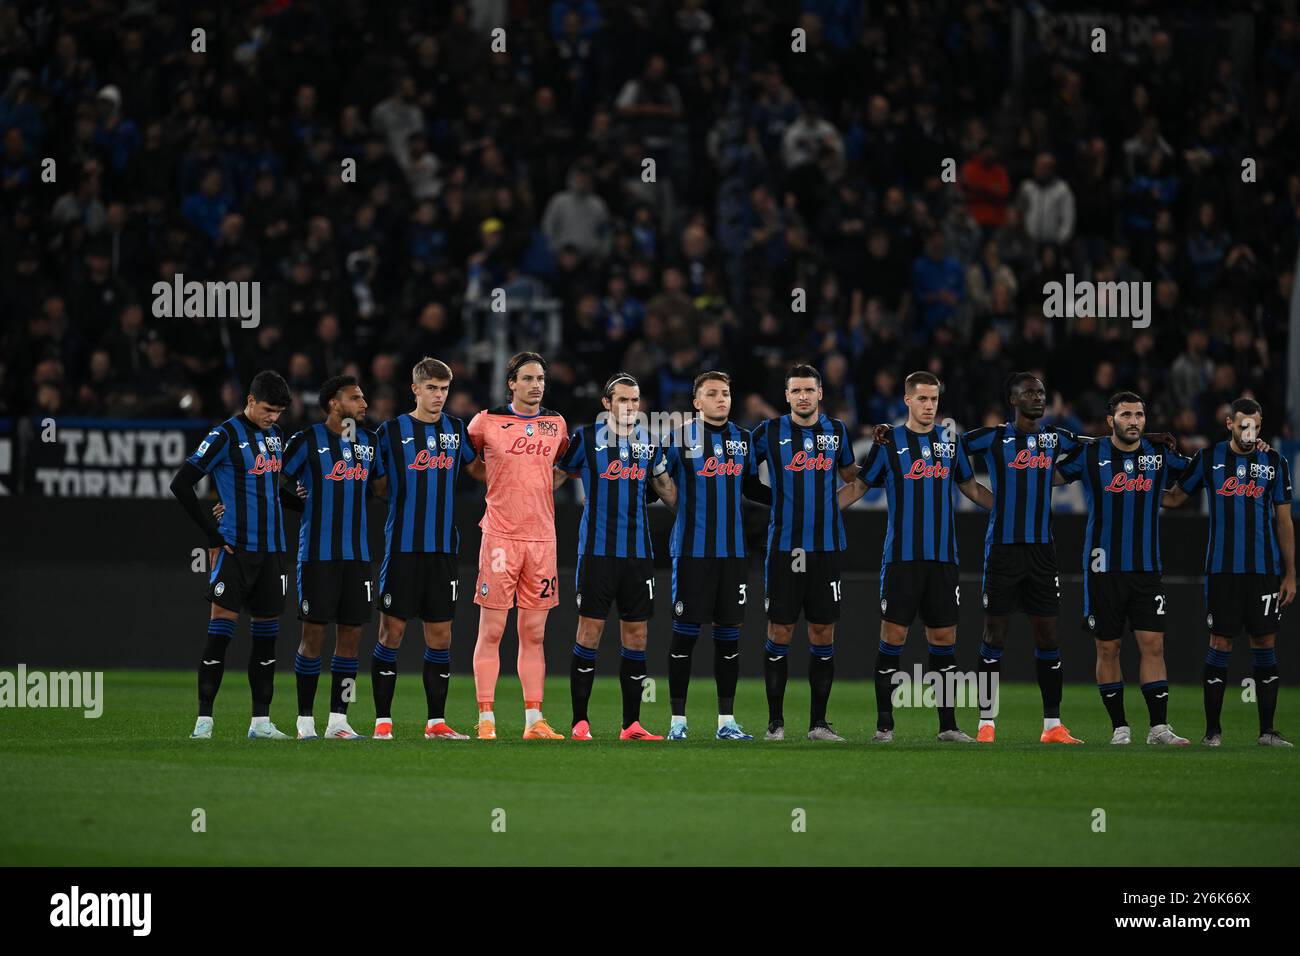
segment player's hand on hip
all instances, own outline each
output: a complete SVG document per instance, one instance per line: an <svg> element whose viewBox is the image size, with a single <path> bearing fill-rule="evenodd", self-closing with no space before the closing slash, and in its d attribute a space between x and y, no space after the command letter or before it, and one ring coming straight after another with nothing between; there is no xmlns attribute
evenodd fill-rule
<svg viewBox="0 0 1300 956"><path fill-rule="evenodd" d="M219 552L223 550L229 554L234 554L233 548L227 544L223 544L220 548L214 547L209 549L209 568L215 567Z"/></svg>
<svg viewBox="0 0 1300 956"><path fill-rule="evenodd" d="M225 510L222 502L218 501L212 510L213 517L219 522L220 522Z"/></svg>

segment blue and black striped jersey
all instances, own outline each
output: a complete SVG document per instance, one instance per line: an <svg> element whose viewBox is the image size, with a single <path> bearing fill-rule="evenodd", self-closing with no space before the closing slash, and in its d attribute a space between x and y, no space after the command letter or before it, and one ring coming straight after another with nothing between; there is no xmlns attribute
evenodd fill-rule
<svg viewBox="0 0 1300 956"><path fill-rule="evenodd" d="M1206 573L1282 574L1284 570L1274 524L1275 509L1292 501L1292 487L1288 462L1276 450L1239 454L1232 450L1230 442L1223 441L1197 453L1178 485L1190 494L1204 487L1208 504L1209 526L1205 568Z"/></svg>
<svg viewBox="0 0 1300 956"><path fill-rule="evenodd" d="M837 470L855 464L846 425L821 413L811 426L799 426L788 414L759 424L752 434L755 458L767 462L773 495L768 537L768 551L843 551L846 546L845 529L836 498L836 491L840 483Z"/></svg>
<svg viewBox="0 0 1300 956"><path fill-rule="evenodd" d="M993 544L1052 543L1051 497L1055 468L1062 457L1075 450L1082 442L1072 432L1057 426L1048 426L1035 433L1022 432L1012 423L972 430L961 437L972 465L981 458L987 466L994 503L988 519L985 552Z"/></svg>
<svg viewBox="0 0 1300 956"><path fill-rule="evenodd" d="M282 432L277 424L260 431L241 412L210 431L187 461L213 477L218 495L225 508L218 527L224 541L235 548L255 552L280 552L286 550L282 512L278 495L283 451Z"/></svg>
<svg viewBox="0 0 1300 956"><path fill-rule="evenodd" d="M753 450L752 437L747 430L729 421L717 427L698 418L673 435L672 443L665 450L668 470L678 492L677 510L670 538L670 553L674 557L746 557L742 509L742 489L746 478L758 476L758 462Z"/></svg>
<svg viewBox="0 0 1300 956"><path fill-rule="evenodd" d="M307 491L299 532L298 561L370 560L367 531L366 498L369 481L385 475L383 458L377 452L378 439L374 432L361 428L357 429L355 440L346 439L330 430L324 423L317 423L295 434L290 440L284 456L283 472L304 485Z"/></svg>
<svg viewBox="0 0 1300 956"><path fill-rule="evenodd" d="M1164 491L1185 473L1190 461L1178 453L1155 445L1144 437L1133 451L1125 451L1116 447L1109 437L1082 445L1058 464L1057 469L1067 482L1080 481L1087 501L1088 517L1084 541L1083 568L1086 573L1131 572L1157 572L1162 570L1159 534L1160 512Z"/></svg>
<svg viewBox="0 0 1300 956"><path fill-rule="evenodd" d="M454 488L461 466L474 460L476 455L469 441L463 421L446 413L440 414L438 421L427 424L407 413L385 422L378 431L378 448L388 480L388 513L385 528L385 554L412 552L458 553L459 534L454 522Z"/></svg>
<svg viewBox="0 0 1300 956"><path fill-rule="evenodd" d="M580 426L570 437L568 445L556 465L564 471L581 479L584 486L586 501L579 528L578 555L653 558L647 515L646 484L652 475L665 470L664 451L639 423L629 433L621 435L605 424Z"/></svg>
<svg viewBox="0 0 1300 956"><path fill-rule="evenodd" d="M922 560L958 563L954 497L955 485L971 480L973 472L961 441L944 441L938 429L918 434L899 424L892 429L893 447L877 443L870 450L859 474L865 485L885 488L888 519L882 562Z"/></svg>

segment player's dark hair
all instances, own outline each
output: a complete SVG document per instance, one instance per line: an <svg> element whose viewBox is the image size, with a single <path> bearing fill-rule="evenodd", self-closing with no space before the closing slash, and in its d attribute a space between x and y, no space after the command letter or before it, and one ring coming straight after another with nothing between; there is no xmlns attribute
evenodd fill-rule
<svg viewBox="0 0 1300 956"><path fill-rule="evenodd" d="M437 359L425 356L412 368L412 382L416 384L429 380L450 382L454 375L449 365Z"/></svg>
<svg viewBox="0 0 1300 956"><path fill-rule="evenodd" d="M789 383L792 378L813 378L816 382L819 389L822 384L821 375L813 366L806 364L798 364L790 368L787 372L785 378L785 387L789 388Z"/></svg>
<svg viewBox="0 0 1300 956"><path fill-rule="evenodd" d="M289 387L283 377L278 373L272 370L263 370L254 376L250 385L249 392L255 401L262 402L272 406L286 408L291 402L291 395Z"/></svg>
<svg viewBox="0 0 1300 956"><path fill-rule="evenodd" d="M520 369L526 364L539 363L545 372L547 368L547 362L539 353L530 351L523 351L512 356L507 365L507 383L513 382L516 378Z"/></svg>
<svg viewBox="0 0 1300 956"><path fill-rule="evenodd" d="M352 375L338 375L328 379L320 385L319 400L321 410L328 414L330 401L343 389L359 385L358 379Z"/></svg>
<svg viewBox="0 0 1300 956"><path fill-rule="evenodd" d="M925 371L917 371L908 375L904 381L905 393L909 395L913 393L916 387L922 385L941 387L941 382L939 378L932 373Z"/></svg>
<svg viewBox="0 0 1300 956"><path fill-rule="evenodd" d="M729 374L721 371L714 370L710 370L699 374L695 379L693 385L693 395L697 394L702 385L709 381L719 381L730 386L730 378Z"/></svg>
<svg viewBox="0 0 1300 956"><path fill-rule="evenodd" d="M1114 415L1119 405L1127 403L1134 403L1141 404L1145 412L1145 401L1140 396L1133 392L1129 391L1123 391L1115 393L1111 396L1108 402L1108 413Z"/></svg>
<svg viewBox="0 0 1300 956"><path fill-rule="evenodd" d="M606 399L612 399L614 389L617 385L622 384L639 387L639 383L636 378L626 371L621 371L616 373L607 380L604 387L603 397Z"/></svg>
<svg viewBox="0 0 1300 956"><path fill-rule="evenodd" d="M1025 382L1032 381L1041 381L1040 377L1030 372L1019 372L1013 374L1007 379L1005 387L1005 392L1008 402L1010 402L1012 393Z"/></svg>
<svg viewBox="0 0 1300 956"><path fill-rule="evenodd" d="M1236 414L1240 413L1249 416L1258 414L1262 417L1262 408L1256 400L1242 397L1236 400L1230 405L1230 417L1235 418Z"/></svg>

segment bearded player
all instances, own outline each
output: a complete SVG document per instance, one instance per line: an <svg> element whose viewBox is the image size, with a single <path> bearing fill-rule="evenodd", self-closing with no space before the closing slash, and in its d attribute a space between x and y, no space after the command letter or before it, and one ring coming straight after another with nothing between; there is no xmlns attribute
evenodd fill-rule
<svg viewBox="0 0 1300 956"><path fill-rule="evenodd" d="M546 361L536 352L520 352L511 358L507 367L508 403L479 413L470 422L467 435L479 458L467 466L467 473L488 483L475 600L480 607L480 624L474 656L475 683L479 707L478 740L496 739L495 690L500 665L499 646L511 606L517 606L518 668L525 703L524 739L564 739L543 718L541 710L545 675L543 643L548 610L558 605L556 544L553 489L554 467L569 443L566 423L561 416L541 406L545 387Z"/></svg>

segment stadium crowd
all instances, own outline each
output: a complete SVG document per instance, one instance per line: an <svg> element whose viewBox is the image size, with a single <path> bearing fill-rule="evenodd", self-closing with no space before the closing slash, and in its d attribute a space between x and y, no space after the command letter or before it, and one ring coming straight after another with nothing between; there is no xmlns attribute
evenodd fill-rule
<svg viewBox="0 0 1300 956"><path fill-rule="evenodd" d="M714 366L732 372L741 423L780 413L783 370L809 360L823 374L827 409L861 435L871 422L900 420L902 377L926 368L945 380L943 411L967 428L1005 419L1003 378L1024 367L1046 374L1055 422L1094 433L1103 431L1107 395L1126 387L1147 396L1154 423L1192 439L1218 433L1224 403L1246 392L1263 402L1270 435L1284 428L1286 319L1300 222L1300 25L1255 3L1254 49L1235 59L1212 27L1224 14L1216 5L1181 4L1145 42L1101 55L1030 18L1022 84L1015 84L1011 5L1000 0L627 0L167 2L163 0L15 0L0 7L0 414L225 418L258 368L282 370L297 395L288 426L314 418L313 390L325 377L351 370L365 383L374 424L407 407L410 366L424 354L448 360L459 376L448 410L463 416L504 399L482 342L482 308L495 287L558 301L563 347L551 356L547 405L574 419L592 416L605 378L619 368L639 376L647 409L686 410L695 373ZM261 282L261 322L154 317L152 285L185 279ZM1151 326L1135 330L1130 319L1044 316L1044 283L1076 280L1152 282ZM491 27L506 21L506 52L492 52ZM806 50L791 51L792 28L805 30ZM1241 181L1244 158L1255 160L1255 181ZM356 160L355 183L340 175L345 159ZM958 183L939 175L950 157Z"/></svg>

